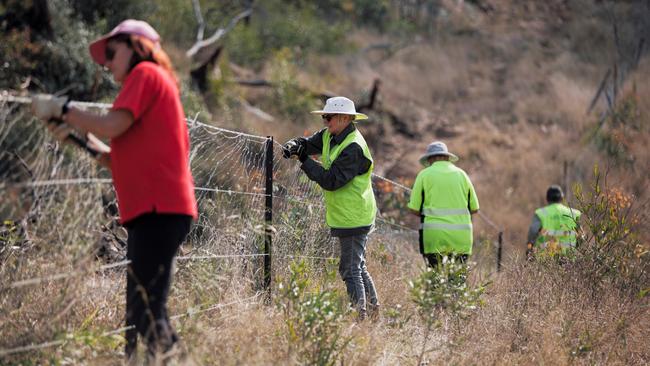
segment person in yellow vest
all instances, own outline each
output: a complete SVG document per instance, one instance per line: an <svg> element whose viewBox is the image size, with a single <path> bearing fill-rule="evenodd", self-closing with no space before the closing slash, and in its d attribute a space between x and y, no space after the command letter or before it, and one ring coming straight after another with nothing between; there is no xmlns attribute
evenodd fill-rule
<svg viewBox="0 0 650 366"><path fill-rule="evenodd" d="M374 223L377 208L371 182L373 167L373 160L366 141L352 121L368 118L365 114L357 113L353 101L344 97L335 97L327 99L324 109L310 112L321 116L326 127L309 137L291 139L283 147L283 154L285 158L297 157L301 163L301 168L310 180L314 181L323 189L326 209L326 221L331 230L331 235L340 239L340 257L339 272L346 286L352 304L357 308L361 321L368 315L372 317L378 314L379 302L373 281L366 267L365 252L369 233ZM310 155L321 155L320 164L311 159Z"/></svg>
<svg viewBox="0 0 650 366"><path fill-rule="evenodd" d="M472 251L473 238L472 221L471 216L479 211L479 202L473 185L468 175L461 169L453 164L458 160L457 156L449 152L447 146L443 142L437 141L428 145L426 152L420 157L420 162L425 168L418 173L413 186L408 208L421 218L420 237L420 251L432 268L436 268L444 256L451 257L457 262L465 262Z"/></svg>
<svg viewBox="0 0 650 366"><path fill-rule="evenodd" d="M548 205L536 210L529 228L528 234L527 257L530 260L534 254L543 252L550 255L563 255L567 254L576 247L578 222L581 215L580 211L569 207L563 204L564 195L560 186L556 185L551 185L547 191L546 198Z"/></svg>

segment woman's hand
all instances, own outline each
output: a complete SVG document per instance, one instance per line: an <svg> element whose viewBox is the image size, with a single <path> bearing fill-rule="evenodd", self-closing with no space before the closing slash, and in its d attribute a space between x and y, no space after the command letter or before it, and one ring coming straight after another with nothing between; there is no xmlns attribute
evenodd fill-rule
<svg viewBox="0 0 650 366"><path fill-rule="evenodd" d="M54 118L57 119L61 119L68 101L68 97L58 97L48 94L36 94L32 99L31 109L33 114L40 119L47 121Z"/></svg>

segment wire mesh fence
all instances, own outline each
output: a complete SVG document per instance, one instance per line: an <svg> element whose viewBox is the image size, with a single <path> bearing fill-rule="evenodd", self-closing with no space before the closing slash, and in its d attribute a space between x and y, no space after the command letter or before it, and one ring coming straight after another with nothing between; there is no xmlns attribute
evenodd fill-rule
<svg viewBox="0 0 650 366"><path fill-rule="evenodd" d="M0 312L21 306L33 296L28 287L36 287L53 296L46 286L55 281L64 282L57 303L65 311L65 300L82 291L99 292L124 285L122 281L108 285L100 276L95 284L81 283L89 277L84 274L114 272L113 278L124 278L126 234L118 223L116 203L109 172L99 167L89 155L71 146L60 144L52 139L41 122L32 117L27 108L28 101L0 97L0 216L2 223L0 230ZM187 122L191 141L190 164L195 183L199 215L177 259L178 277L186 283L200 285L200 292L213 294L216 299L229 292L261 291L264 284L264 260L270 258L274 276L281 276L291 261L299 259L322 262L337 258L338 246L333 243L324 219L325 211L320 188L302 173L297 162L282 158L281 145L269 142L267 137L227 130L189 118ZM375 228L381 265L390 265L394 256L406 251L417 252L418 231L409 227L407 203L410 189L402 184L373 174L373 187L379 208ZM273 150L272 173L273 220L270 225L265 220L268 193L265 160L269 153L268 145ZM1 332L19 329L27 335L31 327L19 322L0 327ZM0 340L0 355L13 347L25 351L33 349L28 346L17 347ZM82 108L106 110L110 104L78 103ZM189 286L186 301L205 296ZM272 250L264 250L268 235L272 241ZM42 343L52 346L61 345L60 341Z"/></svg>

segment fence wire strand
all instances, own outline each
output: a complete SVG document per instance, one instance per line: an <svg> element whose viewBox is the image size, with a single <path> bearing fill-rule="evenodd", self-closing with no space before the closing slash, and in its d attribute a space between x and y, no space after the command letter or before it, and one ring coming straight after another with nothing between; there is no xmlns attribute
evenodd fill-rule
<svg viewBox="0 0 650 366"><path fill-rule="evenodd" d="M74 342L75 340L74 334L69 333L64 336L66 339L57 340L36 344L0 350L0 356L6 356L19 353L49 348L62 345L68 342ZM183 313L177 314L170 317L171 320L176 320L188 316L192 316L238 304L242 304L249 305L254 303L253 301L262 295L261 291L256 293L256 294L245 299L233 301L228 303L218 304L214 304L206 308L196 310L190 309ZM113 330L102 333L102 337L106 337L122 333L135 327L133 326L125 326Z"/></svg>

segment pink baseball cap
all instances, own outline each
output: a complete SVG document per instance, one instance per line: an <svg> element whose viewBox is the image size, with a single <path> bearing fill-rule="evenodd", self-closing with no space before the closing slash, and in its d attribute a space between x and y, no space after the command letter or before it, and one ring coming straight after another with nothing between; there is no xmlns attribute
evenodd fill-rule
<svg viewBox="0 0 650 366"><path fill-rule="evenodd" d="M95 62L103 66L106 62L105 51L108 39L118 34L128 34L141 36L157 44L160 40L160 35L149 24L144 21L131 19L127 19L118 24L112 31L96 40L92 42L89 46L91 56Z"/></svg>

